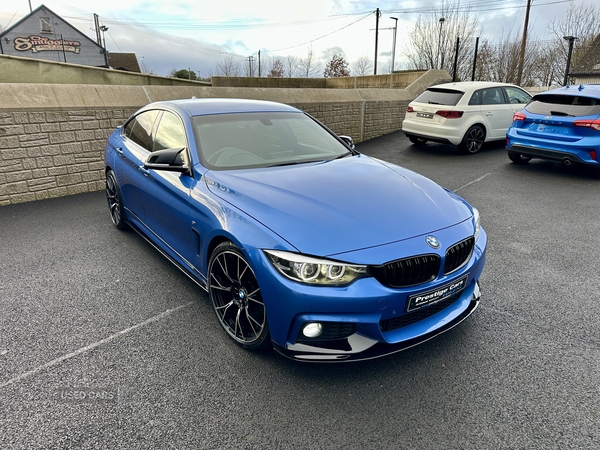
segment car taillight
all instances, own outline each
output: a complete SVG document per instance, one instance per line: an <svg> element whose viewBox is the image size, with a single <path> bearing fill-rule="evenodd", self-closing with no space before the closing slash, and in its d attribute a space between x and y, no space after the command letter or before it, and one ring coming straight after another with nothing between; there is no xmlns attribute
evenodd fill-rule
<svg viewBox="0 0 600 450"><path fill-rule="evenodd" d="M513 121L523 121L527 118L526 117L523 113L519 112L518 112L513 115Z"/></svg>
<svg viewBox="0 0 600 450"><path fill-rule="evenodd" d="M600 119L596 119L592 120L577 120L573 122L575 126L582 127L586 127L591 128L595 130L600 131Z"/></svg>
<svg viewBox="0 0 600 450"><path fill-rule="evenodd" d="M591 150L590 153L591 158L595 160L596 161L597 161L596 152L595 150Z"/></svg>
<svg viewBox="0 0 600 450"><path fill-rule="evenodd" d="M406 112L414 112L414 108L412 106L408 106Z"/></svg>
<svg viewBox="0 0 600 450"><path fill-rule="evenodd" d="M452 119L461 118L463 114L463 111L452 111L440 110L436 112L436 114L448 119Z"/></svg>

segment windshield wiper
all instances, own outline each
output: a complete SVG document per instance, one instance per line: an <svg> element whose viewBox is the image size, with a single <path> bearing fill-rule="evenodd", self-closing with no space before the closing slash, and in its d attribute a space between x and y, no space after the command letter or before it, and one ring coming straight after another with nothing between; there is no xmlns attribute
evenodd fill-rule
<svg viewBox="0 0 600 450"><path fill-rule="evenodd" d="M354 153L350 151L349 151L345 153L336 157L337 158L333 158L334 160L341 159L348 156L353 156L356 154Z"/></svg>
<svg viewBox="0 0 600 450"><path fill-rule="evenodd" d="M269 167L275 167L288 166L300 164L312 163L316 163L334 160L340 159L349 156L353 156L357 153L350 151L346 152L346 153L339 155L334 158L328 159L306 160L292 161L277 163L266 166Z"/></svg>
<svg viewBox="0 0 600 450"><path fill-rule="evenodd" d="M317 160L311 160L291 161L278 163L266 166L269 167L278 167L295 165L299 164L312 163L322 162L324 160L321 159Z"/></svg>

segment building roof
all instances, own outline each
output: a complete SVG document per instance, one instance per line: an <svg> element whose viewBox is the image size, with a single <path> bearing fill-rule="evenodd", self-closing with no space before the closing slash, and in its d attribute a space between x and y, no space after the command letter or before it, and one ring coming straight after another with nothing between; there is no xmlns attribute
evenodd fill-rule
<svg viewBox="0 0 600 450"><path fill-rule="evenodd" d="M128 53L108 52L108 63L110 67L115 69L133 72L142 73L135 53Z"/></svg>
<svg viewBox="0 0 600 450"><path fill-rule="evenodd" d="M39 11L42 10L46 11L54 16L58 18L66 25L72 29L76 32L82 37L86 39L95 45L102 50L102 46L87 36L78 29L65 20L59 15L54 12L43 4L22 18L14 24L5 29L0 33L0 37L1 37L9 33L16 28L22 23Z"/></svg>
<svg viewBox="0 0 600 450"><path fill-rule="evenodd" d="M598 34L589 46L581 51L583 56L575 58L569 71L569 76L577 76L579 77L588 75L596 77L600 75L600 34Z"/></svg>

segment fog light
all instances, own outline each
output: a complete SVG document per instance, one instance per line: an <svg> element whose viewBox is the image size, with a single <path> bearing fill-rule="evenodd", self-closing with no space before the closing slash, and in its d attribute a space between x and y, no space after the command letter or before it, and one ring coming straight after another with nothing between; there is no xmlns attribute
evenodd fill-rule
<svg viewBox="0 0 600 450"><path fill-rule="evenodd" d="M309 338L314 338L319 336L322 334L323 328L321 324L319 323L309 323L304 326L304 327L302 331L303 335Z"/></svg>

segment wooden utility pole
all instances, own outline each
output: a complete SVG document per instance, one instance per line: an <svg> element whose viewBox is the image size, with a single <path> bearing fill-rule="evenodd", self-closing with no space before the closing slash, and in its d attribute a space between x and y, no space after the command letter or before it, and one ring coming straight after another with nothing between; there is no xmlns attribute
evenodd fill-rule
<svg viewBox="0 0 600 450"><path fill-rule="evenodd" d="M522 80L522 76L526 46L527 34L529 16L532 0L528 0L527 3L525 19L523 34L521 45L519 60L518 70L516 82L515 84L520 85Z"/></svg>
<svg viewBox="0 0 600 450"><path fill-rule="evenodd" d="M95 12L93 15L96 34L96 41L98 44L98 45L102 46L102 41L100 32L99 17Z"/></svg>
<svg viewBox="0 0 600 450"><path fill-rule="evenodd" d="M381 14L379 8L377 8L376 11L376 21L375 46L374 67L374 75L378 74L377 73L377 64L378 44L378 34L379 18Z"/></svg>

